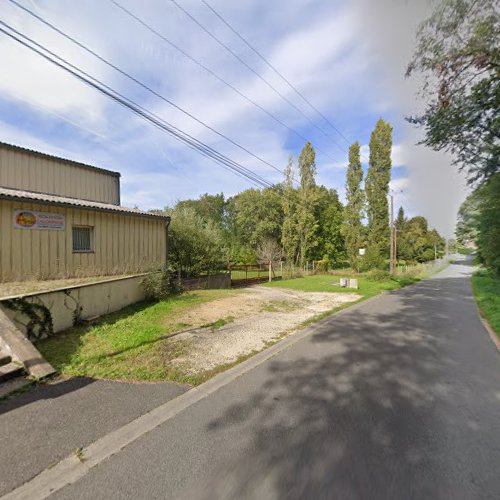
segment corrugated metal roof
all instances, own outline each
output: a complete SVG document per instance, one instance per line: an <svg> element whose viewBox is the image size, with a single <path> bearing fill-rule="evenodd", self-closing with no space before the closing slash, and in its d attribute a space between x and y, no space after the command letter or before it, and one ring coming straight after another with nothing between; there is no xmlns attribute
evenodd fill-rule
<svg viewBox="0 0 500 500"><path fill-rule="evenodd" d="M120 177L121 175L120 173L91 165L68 159L44 153L39 151L33 150L16 145L11 144L0 141L0 147L24 153L32 154L40 157L52 160L56 160L70 165L82 168L90 169L102 172L113 176Z"/></svg>
<svg viewBox="0 0 500 500"><path fill-rule="evenodd" d="M75 198L65 197L42 193L0 187L0 199L7 199L54 205L79 208L102 211L118 213L162 219L170 219L170 217L140 210L138 209L124 207L116 205L79 199Z"/></svg>

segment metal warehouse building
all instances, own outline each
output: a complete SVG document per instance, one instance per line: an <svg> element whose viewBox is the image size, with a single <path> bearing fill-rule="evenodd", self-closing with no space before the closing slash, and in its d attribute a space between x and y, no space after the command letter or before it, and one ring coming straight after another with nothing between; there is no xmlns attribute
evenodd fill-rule
<svg viewBox="0 0 500 500"><path fill-rule="evenodd" d="M159 268L166 263L169 217L120 206L120 174L107 170L7 144L0 142L0 281L18 281L137 273Z"/></svg>

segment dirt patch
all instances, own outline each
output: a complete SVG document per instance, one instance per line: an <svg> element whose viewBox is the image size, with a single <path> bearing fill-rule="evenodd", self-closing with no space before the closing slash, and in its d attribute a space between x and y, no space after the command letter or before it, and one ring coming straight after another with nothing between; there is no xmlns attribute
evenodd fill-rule
<svg viewBox="0 0 500 500"><path fill-rule="evenodd" d="M259 311L258 305L250 300L249 294L244 292L235 296L215 300L195 306L189 312L184 312L177 318L180 323L194 327L199 327L212 324L220 320L228 317L239 318L243 318Z"/></svg>
<svg viewBox="0 0 500 500"><path fill-rule="evenodd" d="M195 307L182 317L183 322L196 326L213 324L222 319L230 317L231 321L218 328L205 327L193 329L166 341L170 343L180 342L184 346L179 357L170 358L170 365L188 375L212 370L220 365L234 362L240 357L255 351L260 351L269 344L292 333L300 324L318 314L329 311L346 303L358 300L361 296L354 293L331 293L305 292L276 288L253 287L236 296L218 300Z"/></svg>

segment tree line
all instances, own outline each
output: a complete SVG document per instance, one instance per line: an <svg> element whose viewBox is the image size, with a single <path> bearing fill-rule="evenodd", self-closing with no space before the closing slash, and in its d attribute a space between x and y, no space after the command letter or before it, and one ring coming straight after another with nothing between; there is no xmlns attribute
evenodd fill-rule
<svg viewBox="0 0 500 500"><path fill-rule="evenodd" d="M282 260L286 266L301 270L313 260L319 269L350 267L358 271L364 271L375 268L384 269L388 268L390 230L388 197L391 172L392 126L381 118L371 133L369 163L365 180L360 155L360 144L356 141L349 149L349 160L346 176L346 201L343 205L336 190L316 183L317 166L314 147L307 141L297 159L290 157L281 183L262 189L247 189L227 199L223 194L205 194L196 199L181 200L173 207L164 209L172 218L170 230L170 266L192 276L241 264L267 263ZM426 219L420 216L407 219L401 207L394 225L399 256L405 263L422 262L433 259L444 251L444 241L437 231L429 229Z"/></svg>
<svg viewBox="0 0 500 500"><path fill-rule="evenodd" d="M440 0L431 16L423 22L417 34L417 44L414 56L407 68L407 76L417 72L423 77L422 93L426 106L423 113L414 117L409 117L409 121L423 128L425 134L423 143L437 150L445 150L451 153L455 164L467 174L472 191L459 209L456 235L459 243L477 245L479 259L500 277L500 18L497 0Z"/></svg>

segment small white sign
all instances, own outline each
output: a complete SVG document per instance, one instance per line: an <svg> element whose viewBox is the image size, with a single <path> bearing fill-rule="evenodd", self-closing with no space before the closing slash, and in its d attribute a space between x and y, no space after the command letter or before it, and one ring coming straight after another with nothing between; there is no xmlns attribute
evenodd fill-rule
<svg viewBox="0 0 500 500"><path fill-rule="evenodd" d="M14 227L21 229L37 229L60 230L65 230L65 216L62 214L47 212L42 212L27 210L16 210L14 213Z"/></svg>
<svg viewBox="0 0 500 500"><path fill-rule="evenodd" d="M363 256L364 254L365 256L365 248L360 248L359 251L359 255Z"/></svg>

